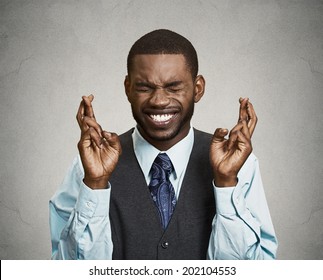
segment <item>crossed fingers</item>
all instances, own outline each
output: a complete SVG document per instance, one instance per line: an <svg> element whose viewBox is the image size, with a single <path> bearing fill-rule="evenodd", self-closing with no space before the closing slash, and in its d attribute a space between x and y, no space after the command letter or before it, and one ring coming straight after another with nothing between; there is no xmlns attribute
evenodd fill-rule
<svg viewBox="0 0 323 280"><path fill-rule="evenodd" d="M240 98L239 100L240 104L239 115L238 123L244 121L246 121L247 127L249 131L250 137L251 137L254 131L258 120L253 106L251 102L250 103L249 98ZM245 131L244 129L244 134L246 135Z"/></svg>
<svg viewBox="0 0 323 280"><path fill-rule="evenodd" d="M81 138L83 138L83 140L92 140L96 145L99 149L101 147L103 139L102 134L102 128L97 122L95 118L94 111L92 106L92 102L94 98L92 94L88 96L83 96L76 117L78 123L81 130Z"/></svg>
<svg viewBox="0 0 323 280"><path fill-rule="evenodd" d="M238 145L242 145L246 148L251 148L251 138L256 126L257 121L257 117L254 110L253 106L249 100L249 98L239 98L240 105L239 112L239 118L237 123L230 132L228 142L228 147L229 151L237 142Z"/></svg>
<svg viewBox="0 0 323 280"><path fill-rule="evenodd" d="M92 94L88 96L82 96L82 100L79 107L76 117L81 129L81 124L85 116L86 117L87 117L95 120L94 111L93 112L92 102L94 98L94 97Z"/></svg>

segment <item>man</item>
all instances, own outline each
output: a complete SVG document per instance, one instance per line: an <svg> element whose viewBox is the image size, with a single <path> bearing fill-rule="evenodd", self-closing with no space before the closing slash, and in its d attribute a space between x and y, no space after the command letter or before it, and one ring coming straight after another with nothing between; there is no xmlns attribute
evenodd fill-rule
<svg viewBox="0 0 323 280"><path fill-rule="evenodd" d="M92 106L93 96L83 96L77 115L77 120L81 130L81 137L78 144L79 156L74 161L63 183L50 202L50 219L53 259L266 259L275 259L277 243L262 185L257 159L252 153L251 137L255 128L257 119L253 106L247 98L240 98L239 121L229 134L227 129L216 129L213 136L192 128L190 124L195 105L204 95L205 83L203 76L198 74L198 62L195 49L187 39L176 33L168 30L155 30L141 37L132 47L128 56L128 73L124 82L125 90L137 126L119 137L102 129L95 118Z"/></svg>

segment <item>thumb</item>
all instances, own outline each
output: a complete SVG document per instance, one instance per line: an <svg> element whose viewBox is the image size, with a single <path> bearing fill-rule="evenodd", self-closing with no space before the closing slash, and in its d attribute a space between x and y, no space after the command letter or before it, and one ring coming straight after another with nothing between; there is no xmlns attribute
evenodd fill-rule
<svg viewBox="0 0 323 280"><path fill-rule="evenodd" d="M225 137L228 133L228 129L222 128L217 128L214 133L212 140L212 141L216 143L221 142L223 142L225 139Z"/></svg>

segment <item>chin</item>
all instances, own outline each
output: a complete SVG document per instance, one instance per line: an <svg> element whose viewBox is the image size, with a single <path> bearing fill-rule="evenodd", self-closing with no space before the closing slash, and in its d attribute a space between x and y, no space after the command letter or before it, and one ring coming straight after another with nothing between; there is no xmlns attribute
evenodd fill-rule
<svg viewBox="0 0 323 280"><path fill-rule="evenodd" d="M169 141L174 139L180 134L181 130L180 128L176 128L171 130L160 130L158 131L146 129L141 127L140 130L140 132L150 139L156 141L162 142L165 141Z"/></svg>
<svg viewBox="0 0 323 280"><path fill-rule="evenodd" d="M157 134L158 135L147 135L153 140L162 142L163 141L168 141L173 139L178 135L170 134L165 134L161 135Z"/></svg>
<svg viewBox="0 0 323 280"><path fill-rule="evenodd" d="M139 130L142 136L149 142L153 141L154 142L166 142L168 141L173 142L173 141L177 142L175 139L180 140L186 136L185 134L186 130L188 132L190 125L190 118L187 118L181 121L178 121L167 127L158 127L160 128L153 127L146 123L145 121L138 118L137 118L135 114L134 117L137 123L138 127Z"/></svg>

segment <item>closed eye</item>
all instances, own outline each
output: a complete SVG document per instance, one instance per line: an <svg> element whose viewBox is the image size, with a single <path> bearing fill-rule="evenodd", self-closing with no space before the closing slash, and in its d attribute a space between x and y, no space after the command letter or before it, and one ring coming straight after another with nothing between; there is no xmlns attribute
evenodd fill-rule
<svg viewBox="0 0 323 280"><path fill-rule="evenodd" d="M135 84L135 88L136 92L139 92L146 93L150 92L154 90L154 87L149 84L140 82L139 82Z"/></svg>
<svg viewBox="0 0 323 280"><path fill-rule="evenodd" d="M135 91L139 93L149 93L153 92L156 88L156 86L152 84L145 82L139 82L135 83ZM170 93L176 93L182 90L183 90L183 82L181 81L174 81L172 82L167 83L163 86L164 90L165 90Z"/></svg>
<svg viewBox="0 0 323 280"><path fill-rule="evenodd" d="M174 93L178 92L183 89L183 83L180 81L175 81L173 82L168 83L165 85L165 89L166 88L168 92Z"/></svg>
<svg viewBox="0 0 323 280"><path fill-rule="evenodd" d="M152 91L152 89L147 87L140 87L135 89L137 90L135 91L140 92L148 92Z"/></svg>
<svg viewBox="0 0 323 280"><path fill-rule="evenodd" d="M180 91L181 89L182 88L177 88L169 87L171 88L167 88L167 91L172 93L176 93Z"/></svg>

